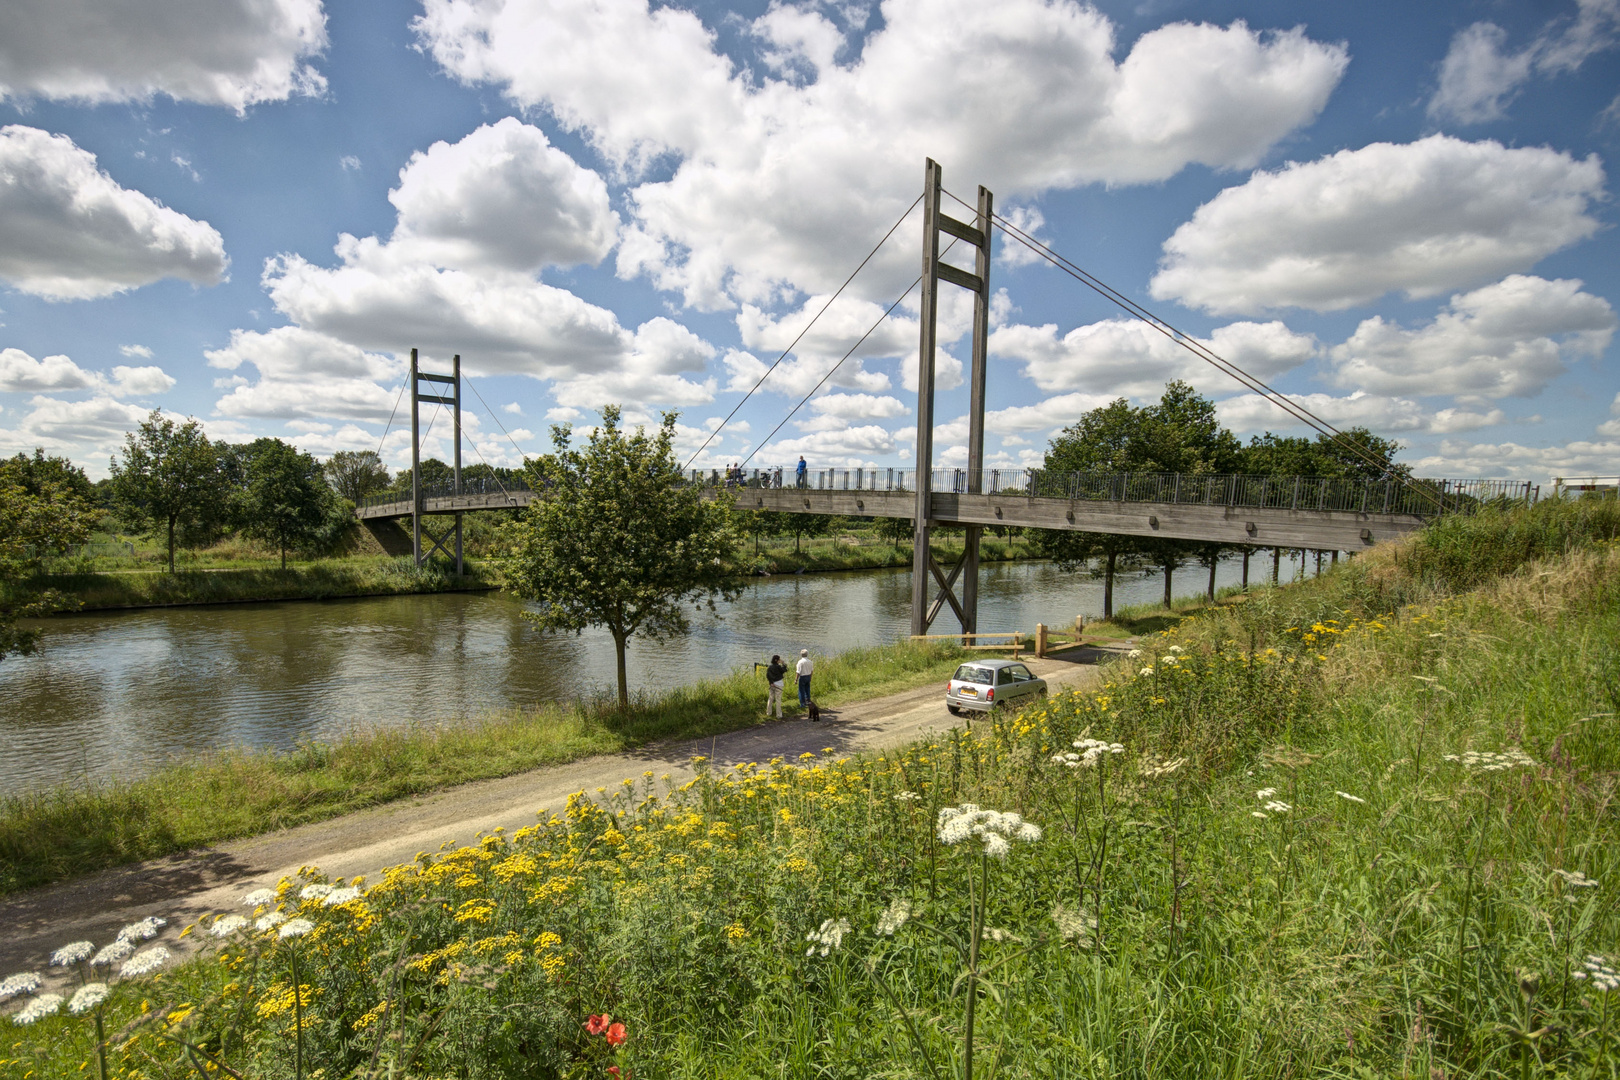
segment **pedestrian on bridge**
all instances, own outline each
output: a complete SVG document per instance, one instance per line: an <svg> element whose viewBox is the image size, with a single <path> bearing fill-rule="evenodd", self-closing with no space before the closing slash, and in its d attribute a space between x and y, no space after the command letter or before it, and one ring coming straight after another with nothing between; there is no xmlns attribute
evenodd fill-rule
<svg viewBox="0 0 1620 1080"><path fill-rule="evenodd" d="M807 708L811 702L810 686L814 665L808 654L808 649L803 649L796 665L796 671L798 679L798 692L800 705Z"/></svg>
<svg viewBox="0 0 1620 1080"><path fill-rule="evenodd" d="M766 676L769 687L768 695L767 716L773 716L779 719L783 718L782 699L785 675L787 668L779 655L773 655L766 671Z"/></svg>
<svg viewBox="0 0 1620 1080"><path fill-rule="evenodd" d="M801 489L807 487L807 463L801 454L796 467L796 477L797 487Z"/></svg>

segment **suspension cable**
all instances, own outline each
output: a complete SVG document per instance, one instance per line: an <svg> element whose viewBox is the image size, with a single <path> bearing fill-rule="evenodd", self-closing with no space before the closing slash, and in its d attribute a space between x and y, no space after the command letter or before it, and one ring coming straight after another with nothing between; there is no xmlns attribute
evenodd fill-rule
<svg viewBox="0 0 1620 1080"><path fill-rule="evenodd" d="M739 468L745 466L796 413L854 353L922 281L920 274L895 300L850 348L799 401L765 439L761 441L741 464ZM957 243L954 237L938 257L943 259Z"/></svg>
<svg viewBox="0 0 1620 1080"><path fill-rule="evenodd" d="M776 359L748 392L743 397L720 424L715 428L681 468L683 473L730 421L741 407L776 369L858 274L877 253L922 200L922 194L908 207L820 309Z"/></svg>
<svg viewBox="0 0 1620 1080"><path fill-rule="evenodd" d="M1190 352L1338 445L1363 462L1378 468L1434 502L1439 503L1433 493L1397 471L1391 462L1350 438L1310 410L1219 355L1191 335L1187 334L1098 279L1000 215L992 214L994 224L1009 236ZM968 209L977 209L946 190L948 196Z"/></svg>

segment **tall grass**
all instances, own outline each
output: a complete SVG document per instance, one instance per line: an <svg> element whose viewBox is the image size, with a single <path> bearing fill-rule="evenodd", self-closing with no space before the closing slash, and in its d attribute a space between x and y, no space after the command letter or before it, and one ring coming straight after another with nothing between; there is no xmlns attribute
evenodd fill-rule
<svg viewBox="0 0 1620 1080"><path fill-rule="evenodd" d="M334 743L308 743L289 753L233 750L178 760L143 779L0 798L0 894L230 839L321 820L415 794L636 747L661 739L703 736L741 728L762 719L765 701L763 677L740 670L726 677L636 697L624 712L606 698L504 711L452 726L395 728L357 733ZM932 642L852 650L816 664L817 700L829 704L883 694L945 677L962 653L949 643Z"/></svg>

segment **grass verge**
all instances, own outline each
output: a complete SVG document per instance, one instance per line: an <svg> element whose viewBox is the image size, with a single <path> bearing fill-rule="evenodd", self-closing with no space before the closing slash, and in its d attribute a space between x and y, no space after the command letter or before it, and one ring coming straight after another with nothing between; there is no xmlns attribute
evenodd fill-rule
<svg viewBox="0 0 1620 1080"><path fill-rule="evenodd" d="M822 1076L1210 1077L1457 1078L1614 1077L1620 849L1614 842L1620 779L1620 516L1560 508L1449 525L1300 585L1270 589L1157 634L1107 684L879 757L759 763L668 790L637 783L516 833L391 869L376 883L325 882L315 870L256 900L261 924L207 919L216 954L155 977L139 965L80 1015L50 1015L6 1041L17 1070L61 1078L93 1070L102 1029L111 1069L157 1076L228 1068L242 1075L601 1076L606 1069L667 1078Z"/></svg>
<svg viewBox="0 0 1620 1080"><path fill-rule="evenodd" d="M230 751L178 761L138 781L0 798L0 894L217 842L330 818L384 802L469 781L499 777L670 738L695 737L743 728L762 718L765 697L762 677L749 671L637 698L626 713L607 700L506 711L453 727L394 729L358 734L337 743L309 743L290 753ZM945 677L963 654L948 642L856 649L816 663L816 699L830 705L890 693Z"/></svg>
<svg viewBox="0 0 1620 1080"><path fill-rule="evenodd" d="M54 589L82 602L77 611L259 601L393 595L491 589L498 586L494 574L479 562L467 560L465 577L457 578L449 564L434 562L417 569L410 559L360 556L294 565L285 570L273 567L196 570L180 570L172 575L162 571L93 572L39 576L28 583L30 589Z"/></svg>

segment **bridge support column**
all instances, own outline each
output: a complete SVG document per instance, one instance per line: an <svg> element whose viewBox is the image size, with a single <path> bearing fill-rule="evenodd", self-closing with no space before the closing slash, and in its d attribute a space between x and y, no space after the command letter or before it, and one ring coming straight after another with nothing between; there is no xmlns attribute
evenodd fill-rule
<svg viewBox="0 0 1620 1080"><path fill-rule="evenodd" d="M919 314L920 323L916 461L917 470L913 568L912 635L924 636L943 605L948 603L958 617L963 633L977 633L980 525L966 525L963 558L947 577L933 560L930 549L932 529L932 443L934 423L934 381L937 340L938 285L941 280L969 289L976 295L970 392L968 494L983 493L983 440L993 197L984 187L979 188L976 224L970 225L941 213L942 169L931 158L926 162L923 207L923 268ZM940 233L968 242L976 249L975 270L972 274L940 261ZM937 578L941 593L930 605L929 578ZM954 592L955 581L965 570L960 603Z"/></svg>
<svg viewBox="0 0 1620 1080"><path fill-rule="evenodd" d="M420 404L425 402L449 406L453 409L454 441L453 495L461 496L461 396L459 353L453 359L453 376L425 373L420 370L418 349L412 348L410 370L412 450L412 548L414 565L420 566L436 552L454 558L458 577L464 572L462 541L463 513L454 511L452 527L437 537L426 530L423 522L425 493L421 475L421 441ZM452 397L437 393L425 394L420 391L422 382L451 385ZM432 547L424 553L422 541L425 534ZM453 552L445 544L454 536Z"/></svg>

